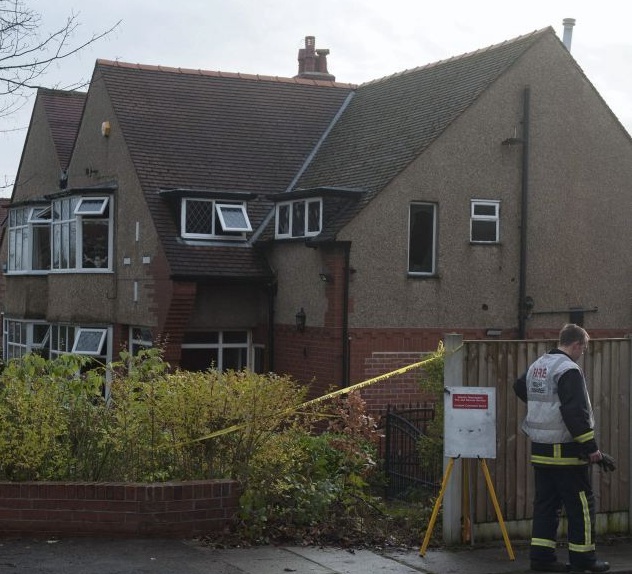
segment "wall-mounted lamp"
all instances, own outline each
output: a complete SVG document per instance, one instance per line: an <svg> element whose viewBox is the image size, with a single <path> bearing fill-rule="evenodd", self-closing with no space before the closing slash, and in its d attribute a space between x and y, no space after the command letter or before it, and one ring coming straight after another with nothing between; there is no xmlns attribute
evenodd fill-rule
<svg viewBox="0 0 632 574"><path fill-rule="evenodd" d="M297 312L295 316L296 324L296 330L299 332L304 332L306 324L306 314L302 306L301 309Z"/></svg>
<svg viewBox="0 0 632 574"><path fill-rule="evenodd" d="M319 275L321 281L327 283L329 283L333 281L333 277L331 274L324 272L320 272Z"/></svg>
<svg viewBox="0 0 632 574"><path fill-rule="evenodd" d="M535 306L535 302L533 298L530 296L526 296L523 302L523 309L524 317L528 319L531 318L532 313Z"/></svg>

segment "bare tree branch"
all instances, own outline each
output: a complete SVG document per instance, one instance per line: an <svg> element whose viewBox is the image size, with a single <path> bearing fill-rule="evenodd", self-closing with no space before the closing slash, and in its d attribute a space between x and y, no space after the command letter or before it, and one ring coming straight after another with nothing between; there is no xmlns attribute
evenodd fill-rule
<svg viewBox="0 0 632 574"><path fill-rule="evenodd" d="M42 16L28 6L29 0L0 0L0 119L8 117L16 113L27 104L34 90L41 86L41 79L53 64L76 54L87 47L110 34L120 25L120 21L105 31L92 34L88 39L73 43L73 39L79 26L78 14L73 12L67 17L64 24L48 32L43 32ZM0 175L0 192L14 185L6 175ZM78 89L86 86L88 82L82 79L71 85L63 88L50 86L59 89ZM0 125L0 134L24 130L27 126L13 129Z"/></svg>
<svg viewBox="0 0 632 574"><path fill-rule="evenodd" d="M79 25L78 15L74 13L68 16L64 25L43 35L41 34L42 24L40 15L28 7L25 0L0 0L0 96L7 96L11 99L23 97L32 89L39 87L35 80L43 75L52 64L75 54L108 35L119 26L120 21L105 31L92 34L90 38L75 45L70 42ZM13 103L1 102L0 107L0 117L16 111Z"/></svg>

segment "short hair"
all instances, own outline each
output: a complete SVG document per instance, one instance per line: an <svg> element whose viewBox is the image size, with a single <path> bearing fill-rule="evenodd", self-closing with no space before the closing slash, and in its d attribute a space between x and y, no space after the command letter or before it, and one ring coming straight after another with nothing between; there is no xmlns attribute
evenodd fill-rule
<svg viewBox="0 0 632 574"><path fill-rule="evenodd" d="M587 344L589 340L589 336L586 330L576 324L568 323L563 326L559 334L559 342L560 346L569 346L577 342Z"/></svg>

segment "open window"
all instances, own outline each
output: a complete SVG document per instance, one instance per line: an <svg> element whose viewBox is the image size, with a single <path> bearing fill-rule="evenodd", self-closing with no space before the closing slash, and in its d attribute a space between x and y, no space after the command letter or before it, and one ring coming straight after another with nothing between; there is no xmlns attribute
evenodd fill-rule
<svg viewBox="0 0 632 574"><path fill-rule="evenodd" d="M221 204L217 203L216 208L217 212L222 229L226 232L248 232L253 231L247 215L244 205L234 204Z"/></svg>
<svg viewBox="0 0 632 574"><path fill-rule="evenodd" d="M199 199L186 198L182 199L181 221L182 237L194 239L224 239L241 240L246 238L245 234L252 231L245 204L241 202L217 202L212 199Z"/></svg>
<svg viewBox="0 0 632 574"><path fill-rule="evenodd" d="M110 197L70 196L53 200L52 205L51 237L52 241L52 270L57 271L85 270L86 271L110 271L113 227L112 216L112 201Z"/></svg>
<svg viewBox="0 0 632 574"><path fill-rule="evenodd" d="M71 351L73 354L86 355L102 355L102 348L107 336L107 329L99 328L78 328L76 332L73 346Z"/></svg>
<svg viewBox="0 0 632 574"><path fill-rule="evenodd" d="M50 205L42 207L35 207L31 208L29 214L28 219L28 223L43 224L49 224L51 220L52 209Z"/></svg>
<svg viewBox="0 0 632 574"><path fill-rule="evenodd" d="M87 215L100 216L104 214L108 203L108 197L82 197L77 204L74 211L75 215Z"/></svg>

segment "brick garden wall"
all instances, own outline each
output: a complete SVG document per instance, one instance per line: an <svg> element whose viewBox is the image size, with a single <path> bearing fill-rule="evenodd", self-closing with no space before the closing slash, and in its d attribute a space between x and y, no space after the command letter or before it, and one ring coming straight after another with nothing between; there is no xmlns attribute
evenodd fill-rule
<svg viewBox="0 0 632 574"><path fill-rule="evenodd" d="M106 535L112 537L167 537L186 538L221 531L231 523L238 509L240 490L237 482L230 480L216 480L143 484L123 483L0 482L0 536L32 536L37 537Z"/></svg>
<svg viewBox="0 0 632 574"><path fill-rule="evenodd" d="M361 389L361 396L366 403L369 411L375 412L383 410L387 405L410 405L428 401L432 402L437 399L430 393L424 391L420 381L423 374L422 369L414 369L407 372L373 384ZM369 379L424 360L423 354L417 352L374 352L371 356L365 359L365 379Z"/></svg>

